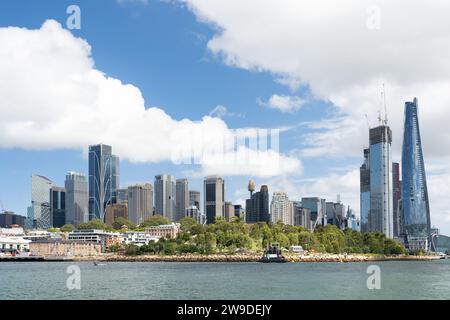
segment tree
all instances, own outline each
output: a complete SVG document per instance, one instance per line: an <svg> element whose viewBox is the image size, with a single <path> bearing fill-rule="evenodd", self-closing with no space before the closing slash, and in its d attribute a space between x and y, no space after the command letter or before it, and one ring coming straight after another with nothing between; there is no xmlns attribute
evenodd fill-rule
<svg viewBox="0 0 450 320"><path fill-rule="evenodd" d="M71 232L76 228L71 224L66 224L64 225L60 228L61 232Z"/></svg>
<svg viewBox="0 0 450 320"><path fill-rule="evenodd" d="M113 225L112 225L115 230L119 230L123 227L121 226L126 226L127 228L131 230L136 228L136 225L134 224L129 220L123 217L117 217L114 221Z"/></svg>
<svg viewBox="0 0 450 320"><path fill-rule="evenodd" d="M194 219L190 217L186 217L184 218L183 218L179 221L181 230L187 232L191 232L192 229L197 225L197 221Z"/></svg>
<svg viewBox="0 0 450 320"><path fill-rule="evenodd" d="M171 223L169 219L161 215L155 215L146 220L141 224L142 227L146 227L162 225L169 224Z"/></svg>
<svg viewBox="0 0 450 320"><path fill-rule="evenodd" d="M109 230L107 231L112 230L111 226L106 225L106 224L99 219L93 219L88 222L80 224L78 227L78 229L83 230L90 229L94 229Z"/></svg>

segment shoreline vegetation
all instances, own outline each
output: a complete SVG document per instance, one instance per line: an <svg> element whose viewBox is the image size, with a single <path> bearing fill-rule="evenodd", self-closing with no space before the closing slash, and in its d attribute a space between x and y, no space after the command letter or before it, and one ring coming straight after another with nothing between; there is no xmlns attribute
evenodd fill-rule
<svg viewBox="0 0 450 320"><path fill-rule="evenodd" d="M401 260L402 261L428 261L440 258L435 255L430 255L422 251L409 252L400 242L387 238L383 233L363 233L350 229L342 230L333 225L319 226L313 230L309 230L301 226L286 225L282 223L261 222L249 225L235 216L230 223L222 218L217 218L215 223L206 225L198 224L194 219L187 217L179 220L180 230L175 238L160 238L158 242L151 241L147 244L139 246L134 244L110 246L105 253L95 256L74 257L74 261L94 261L179 262L255 262L260 261L265 248L274 243L278 244L288 262L356 262ZM144 231L146 227L171 223L168 219L160 215L155 215L150 218L140 225L135 225L123 218L117 218L113 225L108 225L98 220L93 220L78 227L78 229L99 229L123 232ZM288 250L292 246L302 246L304 253L293 253Z"/></svg>

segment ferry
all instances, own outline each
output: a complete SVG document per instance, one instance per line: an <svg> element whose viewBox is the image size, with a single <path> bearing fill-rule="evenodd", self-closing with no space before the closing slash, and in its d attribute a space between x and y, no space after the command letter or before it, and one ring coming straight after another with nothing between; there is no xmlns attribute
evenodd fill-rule
<svg viewBox="0 0 450 320"><path fill-rule="evenodd" d="M285 263L287 262L286 258L282 255L278 245L277 244L273 244L268 246L259 262L266 263Z"/></svg>

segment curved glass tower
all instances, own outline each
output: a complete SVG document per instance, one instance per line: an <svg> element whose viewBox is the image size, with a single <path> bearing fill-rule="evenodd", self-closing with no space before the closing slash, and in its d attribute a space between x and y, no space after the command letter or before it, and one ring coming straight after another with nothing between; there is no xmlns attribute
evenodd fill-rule
<svg viewBox="0 0 450 320"><path fill-rule="evenodd" d="M412 102L405 102L405 111L404 136L402 155L402 187L403 221L403 232L406 237L407 244L410 249L428 249L429 238L430 234L430 212L425 170L418 117L418 102L416 97Z"/></svg>

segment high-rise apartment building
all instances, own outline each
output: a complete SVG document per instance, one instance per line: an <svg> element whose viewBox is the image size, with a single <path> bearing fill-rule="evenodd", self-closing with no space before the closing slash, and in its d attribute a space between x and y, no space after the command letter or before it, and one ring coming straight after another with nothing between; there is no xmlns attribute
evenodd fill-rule
<svg viewBox="0 0 450 320"><path fill-rule="evenodd" d="M135 224L139 225L150 218L153 214L153 188L151 184L136 184L138 185L129 186L127 194L128 194L128 219Z"/></svg>
<svg viewBox="0 0 450 320"><path fill-rule="evenodd" d="M403 220L403 230L406 237L406 244L411 249L429 249L431 230L430 212L427 185L425 168L419 124L418 113L418 101L416 97L412 102L405 102L405 116L402 158L402 198Z"/></svg>
<svg viewBox="0 0 450 320"><path fill-rule="evenodd" d="M176 204L175 199L176 193L175 182L175 178L171 175L163 174L155 176L154 189L154 198L155 214L162 215L167 218L171 221L175 221L176 209Z"/></svg>
<svg viewBox="0 0 450 320"><path fill-rule="evenodd" d="M176 212L175 221L179 221L180 220L186 216L186 210L189 208L190 200L189 188L187 179L183 178L184 179L177 179L176 182Z"/></svg>
<svg viewBox="0 0 450 320"><path fill-rule="evenodd" d="M284 192L274 192L271 203L271 221L274 223L281 222L287 225L294 225L294 211L293 202L289 200L288 195Z"/></svg>
<svg viewBox="0 0 450 320"><path fill-rule="evenodd" d="M119 188L119 179L120 173L119 162L119 158L112 154L112 147L104 144L95 145L89 146L89 219L99 219L104 221L106 205L116 203L117 191Z"/></svg>
<svg viewBox="0 0 450 320"><path fill-rule="evenodd" d="M214 223L217 217L224 217L225 191L225 181L221 177L217 176L209 176L204 179L204 212L206 216L207 223L210 224Z"/></svg>
<svg viewBox="0 0 450 320"><path fill-rule="evenodd" d="M234 217L234 204L233 206L232 202L225 202L224 207L224 217L226 221L231 222L233 217Z"/></svg>
<svg viewBox="0 0 450 320"><path fill-rule="evenodd" d="M66 211L65 224L71 224L77 226L88 221L89 216L88 205L88 185L87 180L85 175L81 173L71 172L66 173L65 185L65 189L66 193L65 198L65 205Z"/></svg>

